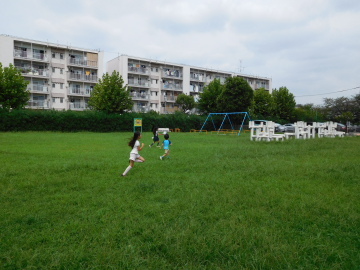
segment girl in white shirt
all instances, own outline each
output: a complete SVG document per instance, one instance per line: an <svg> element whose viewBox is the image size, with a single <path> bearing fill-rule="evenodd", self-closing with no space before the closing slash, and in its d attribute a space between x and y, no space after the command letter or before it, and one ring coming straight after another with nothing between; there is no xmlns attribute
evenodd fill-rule
<svg viewBox="0 0 360 270"><path fill-rule="evenodd" d="M140 132L135 132L133 137L128 144L132 149L130 153L130 157L129 160L130 164L129 165L126 169L122 175L122 176L126 176L127 173L134 167L134 163L137 162L145 162L145 160L139 153L143 148L144 147L144 143L141 144L141 147L139 139L140 140L142 136Z"/></svg>

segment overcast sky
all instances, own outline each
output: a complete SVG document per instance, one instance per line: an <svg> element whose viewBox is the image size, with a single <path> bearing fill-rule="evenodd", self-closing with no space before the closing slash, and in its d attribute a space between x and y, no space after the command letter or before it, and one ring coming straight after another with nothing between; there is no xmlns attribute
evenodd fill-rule
<svg viewBox="0 0 360 270"><path fill-rule="evenodd" d="M105 62L122 54L169 62L242 73L272 78L272 88L287 87L295 96L298 104L312 103L323 104L324 97L333 98L342 96L351 97L360 92L360 0L275 0L269 1L259 0L72 0L52 1L48 0L0 0L0 33L20 37L90 49L99 49L105 53Z"/></svg>

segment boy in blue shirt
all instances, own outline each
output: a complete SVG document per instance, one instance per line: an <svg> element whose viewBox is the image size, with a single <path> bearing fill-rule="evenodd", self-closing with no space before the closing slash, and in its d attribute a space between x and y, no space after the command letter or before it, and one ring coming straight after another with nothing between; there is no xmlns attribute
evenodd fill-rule
<svg viewBox="0 0 360 270"><path fill-rule="evenodd" d="M167 156L169 156L170 152L170 148L171 142L169 139L169 135L167 134L166 134L164 136L165 139L163 143L162 144L164 151L165 149L165 154L161 156L160 157L161 161L162 160Z"/></svg>

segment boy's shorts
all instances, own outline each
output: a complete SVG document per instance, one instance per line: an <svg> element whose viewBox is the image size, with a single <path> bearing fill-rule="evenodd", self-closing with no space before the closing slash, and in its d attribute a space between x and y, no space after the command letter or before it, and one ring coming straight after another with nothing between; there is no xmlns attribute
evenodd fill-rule
<svg viewBox="0 0 360 270"><path fill-rule="evenodd" d="M169 153L170 150L169 149L165 149L165 154Z"/></svg>
<svg viewBox="0 0 360 270"><path fill-rule="evenodd" d="M130 153L130 155L129 159L133 161L134 161L140 157L140 154Z"/></svg>

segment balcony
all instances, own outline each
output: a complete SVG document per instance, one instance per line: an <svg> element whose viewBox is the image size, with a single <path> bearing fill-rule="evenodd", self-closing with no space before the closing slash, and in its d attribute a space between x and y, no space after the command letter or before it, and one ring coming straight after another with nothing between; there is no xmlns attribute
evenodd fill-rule
<svg viewBox="0 0 360 270"><path fill-rule="evenodd" d="M48 62L48 60L47 55L43 53L33 52L32 53L27 51L19 50L15 49L14 52L14 58L19 58L33 60L39 61L43 61Z"/></svg>
<svg viewBox="0 0 360 270"><path fill-rule="evenodd" d="M48 101L42 100L30 100L29 102L28 100L27 106L28 108L37 109L48 109L49 107Z"/></svg>
<svg viewBox="0 0 360 270"><path fill-rule="evenodd" d="M28 90L32 92L43 93L48 93L49 91L48 92L48 87L44 85L40 84L29 84L28 86Z"/></svg>
<svg viewBox="0 0 360 270"><path fill-rule="evenodd" d="M69 73L68 76L68 80L80 81L84 81L97 82L98 77L96 76L98 75L89 75L81 74Z"/></svg>
<svg viewBox="0 0 360 270"><path fill-rule="evenodd" d="M191 81L204 82L206 81L206 77L203 75L202 75L191 73L190 75L190 79Z"/></svg>
<svg viewBox="0 0 360 270"><path fill-rule="evenodd" d="M129 66L128 69L128 73L144 74L150 74L149 69L145 67L146 68L142 67L137 67Z"/></svg>
<svg viewBox="0 0 360 270"><path fill-rule="evenodd" d="M72 110L76 110L80 111L84 110L88 108L87 104L84 102L71 102L69 105L69 109Z"/></svg>
<svg viewBox="0 0 360 270"><path fill-rule="evenodd" d="M174 107L170 107L166 106L167 107L162 107L161 106L160 113L165 114L171 114L177 111L179 111L179 108L175 106Z"/></svg>
<svg viewBox="0 0 360 270"><path fill-rule="evenodd" d="M164 96L162 95L160 100L162 101L160 102L169 102L174 103L176 101L177 97L178 96L173 96L167 95L169 96Z"/></svg>
<svg viewBox="0 0 360 270"><path fill-rule="evenodd" d="M40 69L28 67L14 66L19 70L20 70L23 76L40 77L49 77L49 71L46 69Z"/></svg>
<svg viewBox="0 0 360 270"><path fill-rule="evenodd" d="M179 70L168 69L164 69L166 70L162 70L162 77L174 78L178 78L180 79L184 76L183 75Z"/></svg>
<svg viewBox="0 0 360 270"><path fill-rule="evenodd" d="M134 105L132 109L132 111L137 112L145 113L150 111L151 108L147 105L142 105L144 106L138 105Z"/></svg>
<svg viewBox="0 0 360 270"><path fill-rule="evenodd" d="M68 65L82 66L91 67L97 67L98 65L97 66L97 61L87 60L83 58L82 59L80 58L70 58L68 62Z"/></svg>
<svg viewBox="0 0 360 270"><path fill-rule="evenodd" d="M183 91L182 90L182 86L181 84L169 83L165 82L167 83L162 83L162 86L161 84L162 89L167 90Z"/></svg>
<svg viewBox="0 0 360 270"><path fill-rule="evenodd" d="M150 87L150 85L148 81L136 80L129 80L128 82L128 86L139 87L148 87L146 88Z"/></svg>
<svg viewBox="0 0 360 270"><path fill-rule="evenodd" d="M198 93L202 93L204 88L204 86L202 85L190 85L190 92Z"/></svg>
<svg viewBox="0 0 360 270"><path fill-rule="evenodd" d="M75 96L81 96L90 97L91 91L90 89L78 88L70 88L68 91L68 95Z"/></svg>
<svg viewBox="0 0 360 270"><path fill-rule="evenodd" d="M149 95L147 93L143 93L134 92L130 93L130 95L131 96L133 100L147 100L149 99Z"/></svg>

